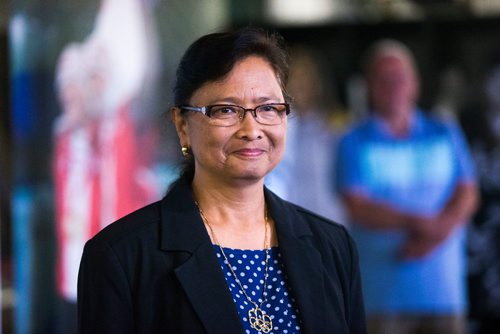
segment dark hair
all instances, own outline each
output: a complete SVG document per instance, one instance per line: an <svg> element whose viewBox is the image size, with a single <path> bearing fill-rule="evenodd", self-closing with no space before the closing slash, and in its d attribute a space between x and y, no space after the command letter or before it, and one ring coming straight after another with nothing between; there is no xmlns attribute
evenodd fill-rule
<svg viewBox="0 0 500 334"><path fill-rule="evenodd" d="M277 33L270 33L261 28L248 27L233 31L214 33L203 36L190 45L179 63L176 73L176 81L173 89L174 105L187 104L193 93L205 83L222 80L233 68L237 62L249 56L256 55L265 58L274 69L285 98L289 99L286 93L285 88L288 77L288 51L281 36ZM194 175L194 162L190 153L185 162L182 175L191 179Z"/></svg>
<svg viewBox="0 0 500 334"><path fill-rule="evenodd" d="M235 31L209 34L201 37L190 46L182 58L176 72L176 81L173 91L175 105L186 104L195 91L207 82L222 80L232 69L237 62L251 55L257 55L267 59L275 71L284 94L288 73L288 53L284 45L282 37L276 33L269 33L262 29L246 27Z"/></svg>

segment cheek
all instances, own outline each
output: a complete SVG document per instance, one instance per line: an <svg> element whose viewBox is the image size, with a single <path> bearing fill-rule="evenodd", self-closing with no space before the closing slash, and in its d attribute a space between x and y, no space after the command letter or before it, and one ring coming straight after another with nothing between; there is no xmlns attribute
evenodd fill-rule
<svg viewBox="0 0 500 334"><path fill-rule="evenodd" d="M277 131L270 134L269 137L271 141L272 146L275 152L279 157L281 160L281 156L284 154L286 143L286 126L285 124L282 128Z"/></svg>
<svg viewBox="0 0 500 334"><path fill-rule="evenodd" d="M200 155L216 156L223 151L225 144L227 143L229 134L228 134L223 131L215 131L218 129L211 129L211 131L205 127L201 126L194 126L190 128L190 138L193 151L194 154L199 156Z"/></svg>

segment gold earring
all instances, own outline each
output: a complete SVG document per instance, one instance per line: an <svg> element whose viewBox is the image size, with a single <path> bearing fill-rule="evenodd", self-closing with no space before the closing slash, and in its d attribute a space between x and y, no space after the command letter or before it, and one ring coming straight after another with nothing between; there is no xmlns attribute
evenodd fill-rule
<svg viewBox="0 0 500 334"><path fill-rule="evenodd" d="M182 154L185 158L186 157L189 155L189 151L188 147L184 146L182 146L181 149Z"/></svg>

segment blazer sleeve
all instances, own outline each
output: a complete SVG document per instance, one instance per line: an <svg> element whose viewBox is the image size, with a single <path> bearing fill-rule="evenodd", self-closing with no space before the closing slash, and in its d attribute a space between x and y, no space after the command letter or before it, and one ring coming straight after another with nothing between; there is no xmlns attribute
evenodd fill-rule
<svg viewBox="0 0 500 334"><path fill-rule="evenodd" d="M362 286L360 274L358 253L353 239L347 234L348 241L351 258L351 281L349 294L350 298L350 311L348 315L349 317L348 321L350 329L350 333L354 334L367 333L367 329L363 296L362 291Z"/></svg>
<svg viewBox="0 0 500 334"><path fill-rule="evenodd" d="M115 333L126 334L135 332L133 310L129 284L122 266L112 248L104 244L97 243L91 239L85 246L80 266L78 281L78 334L98 334L102 333L111 334Z"/></svg>

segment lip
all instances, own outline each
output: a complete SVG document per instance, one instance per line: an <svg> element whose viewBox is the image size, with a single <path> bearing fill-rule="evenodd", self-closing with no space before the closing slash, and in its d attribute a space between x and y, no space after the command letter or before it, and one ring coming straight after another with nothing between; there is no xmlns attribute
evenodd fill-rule
<svg viewBox="0 0 500 334"><path fill-rule="evenodd" d="M243 148L245 149L240 149L235 151L234 153L245 157L257 157L263 154L265 151L261 149L255 148Z"/></svg>

